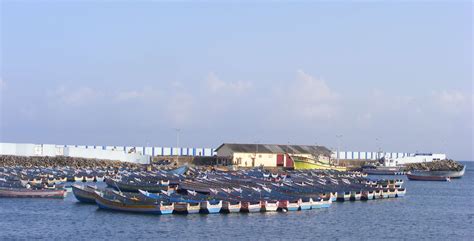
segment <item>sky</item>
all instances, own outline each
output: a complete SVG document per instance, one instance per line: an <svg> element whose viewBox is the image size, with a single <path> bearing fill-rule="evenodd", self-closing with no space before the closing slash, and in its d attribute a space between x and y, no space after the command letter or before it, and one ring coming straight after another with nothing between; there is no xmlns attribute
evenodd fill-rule
<svg viewBox="0 0 474 241"><path fill-rule="evenodd" d="M102 145L176 146L176 128L179 128L179 145L189 147L216 147L224 142L237 143L318 144L347 151L442 152L457 160L473 160L473 45L473 2L416 2L404 1L376 2L257 1L220 3L211 1L194 2L126 1L12 1L2 0L1 12L0 142Z"/></svg>

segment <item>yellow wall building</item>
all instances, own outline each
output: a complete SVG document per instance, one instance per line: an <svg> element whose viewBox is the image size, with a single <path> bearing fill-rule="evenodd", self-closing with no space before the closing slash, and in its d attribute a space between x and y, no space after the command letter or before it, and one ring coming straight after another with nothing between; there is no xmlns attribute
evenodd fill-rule
<svg viewBox="0 0 474 241"><path fill-rule="evenodd" d="M264 144L246 144L224 143L216 149L218 159L223 160L227 163L231 163L233 165L241 167L256 167L260 166L271 167L281 167L294 168L294 163L293 158L296 157L318 160L322 162L329 162L331 151L325 147L321 146L297 145L286 145Z"/></svg>

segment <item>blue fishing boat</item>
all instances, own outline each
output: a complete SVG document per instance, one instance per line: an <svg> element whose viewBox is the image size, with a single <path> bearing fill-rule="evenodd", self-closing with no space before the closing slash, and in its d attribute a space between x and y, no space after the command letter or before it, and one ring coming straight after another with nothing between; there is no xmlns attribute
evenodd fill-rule
<svg viewBox="0 0 474 241"><path fill-rule="evenodd" d="M200 203L200 211L204 213L212 214L214 213L218 213L221 211L223 203L221 202L223 201L212 200L214 201L204 201Z"/></svg>
<svg viewBox="0 0 474 241"><path fill-rule="evenodd" d="M95 200L99 208L101 209L117 211L130 212L150 214L171 214L174 209L174 204L168 202L158 201L154 203L144 202L130 202L123 200L115 199L110 197L106 197L102 192L96 192Z"/></svg>

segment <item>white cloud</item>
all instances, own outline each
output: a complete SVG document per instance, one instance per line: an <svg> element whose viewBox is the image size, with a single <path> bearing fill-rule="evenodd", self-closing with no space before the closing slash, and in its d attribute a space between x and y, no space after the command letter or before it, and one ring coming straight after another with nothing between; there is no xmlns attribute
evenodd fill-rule
<svg viewBox="0 0 474 241"><path fill-rule="evenodd" d="M244 92L252 88L252 83L248 81L242 81L240 80L236 82L228 82L224 81L217 76L214 72L210 72L207 78L207 86L209 90L213 93L228 93L239 94Z"/></svg>
<svg viewBox="0 0 474 241"><path fill-rule="evenodd" d="M2 90L6 87L6 83L3 79L3 78L0 77L0 91L4 91Z"/></svg>
<svg viewBox="0 0 474 241"><path fill-rule="evenodd" d="M144 98L146 93L144 92L146 91L129 90L131 91L122 91L118 92L115 96L115 99L118 101L127 101L131 100Z"/></svg>
<svg viewBox="0 0 474 241"><path fill-rule="evenodd" d="M331 101L339 99L339 95L331 90L324 80L316 78L308 74L301 70L298 70L297 73L298 78L296 84L295 89L300 96L301 97L305 98L305 100L310 101L316 102L323 101Z"/></svg>
<svg viewBox="0 0 474 241"><path fill-rule="evenodd" d="M316 78L308 74L301 70L297 70L297 79L289 85L287 89L282 92L285 101L289 103L290 111L296 115L309 120L323 118L332 119L338 112L338 102L340 98L339 94L330 89L324 80Z"/></svg>
<svg viewBox="0 0 474 241"><path fill-rule="evenodd" d="M62 103L70 105L75 105L77 106L92 102L102 95L102 93L98 91L88 87L82 87L75 89L69 89L64 86L59 86L54 93L54 97L56 98Z"/></svg>
<svg viewBox="0 0 474 241"><path fill-rule="evenodd" d="M432 97L434 101L438 106L443 111L447 113L457 113L465 111L472 107L472 93L471 96L458 90L443 90L441 91L432 91Z"/></svg>

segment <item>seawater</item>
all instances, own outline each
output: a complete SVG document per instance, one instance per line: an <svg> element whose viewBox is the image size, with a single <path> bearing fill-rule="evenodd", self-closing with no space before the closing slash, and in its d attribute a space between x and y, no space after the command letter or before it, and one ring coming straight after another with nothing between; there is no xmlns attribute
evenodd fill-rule
<svg viewBox="0 0 474 241"><path fill-rule="evenodd" d="M66 240L181 239L193 240L198 239L234 240L239 239L251 240L272 239L314 239L331 240L335 239L356 240L408 239L413 240L423 239L442 240L474 240L474 162L465 162L467 169L464 177L447 182L432 182L408 181L404 176L385 176L389 178L403 178L408 191L404 198L351 202L333 203L332 207L325 209L280 213L273 213L190 215L169 215L157 216L114 212L99 210L96 206L78 203L71 192L65 200L43 199L18 199L0 198L0 240L33 239ZM382 176L373 176L373 178L382 178Z"/></svg>

